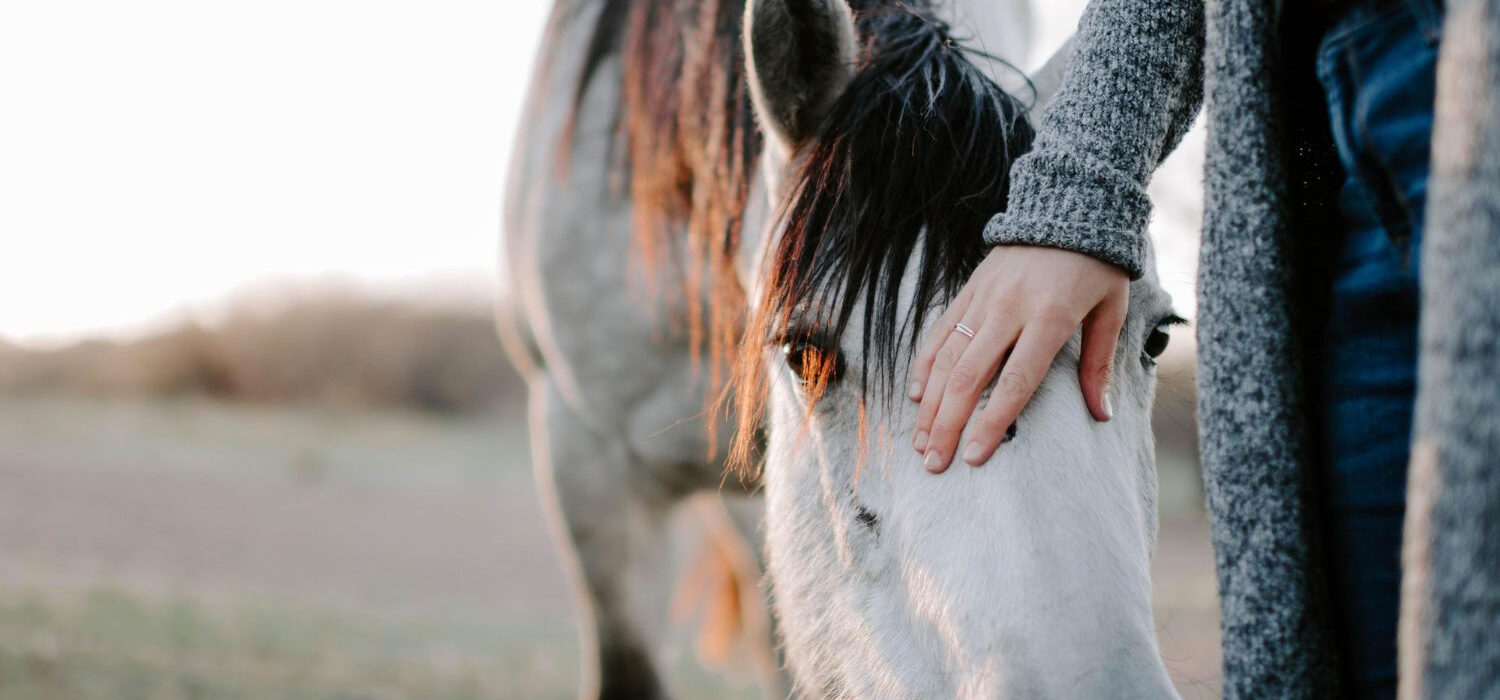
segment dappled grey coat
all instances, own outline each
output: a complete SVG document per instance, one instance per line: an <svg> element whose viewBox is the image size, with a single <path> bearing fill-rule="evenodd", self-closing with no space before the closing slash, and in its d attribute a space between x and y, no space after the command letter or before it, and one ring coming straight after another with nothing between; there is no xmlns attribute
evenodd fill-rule
<svg viewBox="0 0 1500 700"><path fill-rule="evenodd" d="M990 223L988 242L1050 245L1083 252L1141 274L1149 206L1144 187L1152 172L1189 126L1202 103L1207 119L1206 203L1198 289L1199 405L1203 460L1223 611L1226 697L1338 697L1317 533L1304 356L1313 351L1307 284L1309 207L1296 206L1320 186L1315 167L1303 161L1302 123L1327 117L1320 98L1298 82L1276 0L1093 0L1081 21L1073 59L1058 95L1042 117L1035 150L1015 164L1009 210ZM1499 0L1451 0L1440 68L1439 111L1423 263L1424 295L1416 460L1408 525L1402 631L1402 685L1408 697L1478 697L1500 689L1500 455L1500 109Z"/></svg>

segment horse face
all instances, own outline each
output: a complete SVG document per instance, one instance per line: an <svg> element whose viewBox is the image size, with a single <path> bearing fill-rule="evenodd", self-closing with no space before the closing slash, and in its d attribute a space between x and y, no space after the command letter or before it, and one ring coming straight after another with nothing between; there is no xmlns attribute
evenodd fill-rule
<svg viewBox="0 0 1500 700"><path fill-rule="evenodd" d="M874 390L884 378L868 377L865 299L856 300L841 333L827 333L827 314L803 308L776 310L785 340L758 348L765 382L767 533L771 586L793 676L804 694L828 697L1171 697L1174 693L1158 656L1150 604L1149 560L1155 537L1155 466L1149 414L1170 300L1151 274L1133 284L1113 389L1115 419L1102 425L1090 417L1077 382L1078 338L1067 344L1016 425L1013 438L979 468L957 465L941 476L929 474L911 444L918 407L899 393ZM746 246L741 268L752 303L765 304L788 228L766 214L793 195L807 169L805 142L815 136L809 129L850 82L853 62L844 51L800 45L807 41L839 44L855 32L844 3L759 0L747 12L746 38L757 114L770 138L762 164L767 205L747 220L747 231L764 231ZM923 294L918 287L921 254L910 256L896 293L898 317L910 319ZM904 387L909 347L898 356L895 387ZM844 298L835 295L820 308L838 307Z"/></svg>
<svg viewBox="0 0 1500 700"><path fill-rule="evenodd" d="M860 391L862 326L856 320L842 336L766 348L764 365L769 376L765 467L769 575L794 677L803 688L838 687L849 697L1170 697L1173 691L1159 659L1150 605L1149 559L1154 546L1156 479L1150 413L1156 379L1153 354L1162 342L1156 320L1169 312L1164 296L1149 278L1132 285L1134 304L1122 338L1114 387L1115 419L1102 425L1090 417L1077 381L1078 339L1068 343L1014 428L1013 436L985 465L956 465L943 475L928 474L911 444L918 406L899 395L889 398ZM836 367L828 384L812 398L808 368L824 362Z"/></svg>

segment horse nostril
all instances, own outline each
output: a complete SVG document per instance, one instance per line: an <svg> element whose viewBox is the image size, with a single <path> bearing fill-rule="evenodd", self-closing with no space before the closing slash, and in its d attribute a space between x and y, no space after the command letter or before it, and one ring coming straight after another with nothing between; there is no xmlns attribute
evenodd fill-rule
<svg viewBox="0 0 1500 700"><path fill-rule="evenodd" d="M1016 424L1013 423L1008 429L1003 439L1001 445L1006 444L1014 440L1017 436L1017 429Z"/></svg>
<svg viewBox="0 0 1500 700"><path fill-rule="evenodd" d="M857 513L856 518L859 523L873 530L878 521L878 517L872 512L866 509L862 506L857 506Z"/></svg>

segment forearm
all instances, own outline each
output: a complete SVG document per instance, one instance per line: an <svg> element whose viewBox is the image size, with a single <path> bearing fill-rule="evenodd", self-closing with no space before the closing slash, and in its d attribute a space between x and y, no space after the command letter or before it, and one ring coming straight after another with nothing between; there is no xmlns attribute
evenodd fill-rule
<svg viewBox="0 0 1500 700"><path fill-rule="evenodd" d="M1203 0L1092 0L1081 20L1072 59L1058 94L1042 116L1034 149L1014 164L1008 210L994 218L984 234L990 244L1020 243L1063 248L1085 253L1125 269L1134 278L1141 274L1146 253L1145 231L1151 208L1145 189L1153 171L1191 125L1202 99Z"/></svg>

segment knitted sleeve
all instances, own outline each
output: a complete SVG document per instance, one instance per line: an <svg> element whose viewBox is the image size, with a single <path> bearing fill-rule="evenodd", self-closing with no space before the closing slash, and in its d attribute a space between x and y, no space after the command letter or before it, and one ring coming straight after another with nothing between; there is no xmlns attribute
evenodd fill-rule
<svg viewBox="0 0 1500 700"><path fill-rule="evenodd" d="M1204 0L1092 0L1081 18L1072 59L1056 97L1043 114L1034 149L1014 163L1008 208L993 218L984 233L986 244L1028 244L1062 248L1084 253L1125 269L1133 280L1141 275L1147 250L1145 233L1151 209L1146 190L1151 174L1192 124L1202 100Z"/></svg>

